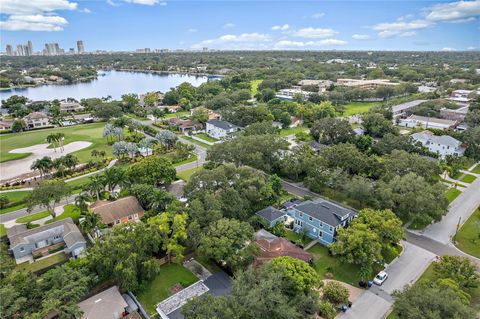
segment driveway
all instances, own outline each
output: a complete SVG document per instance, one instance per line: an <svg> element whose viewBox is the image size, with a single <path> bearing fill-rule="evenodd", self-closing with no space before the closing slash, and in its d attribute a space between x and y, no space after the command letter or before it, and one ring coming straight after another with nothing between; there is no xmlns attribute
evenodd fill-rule
<svg viewBox="0 0 480 319"><path fill-rule="evenodd" d="M25 148L15 149L9 152L18 154L27 153L31 153L33 154L25 158L6 162L0 164L0 175L2 181L7 181L21 175L31 172L30 165L36 160L48 156L54 159L90 146L92 142L78 141L65 145L62 153L58 148L56 150L47 148L50 144L39 144Z"/></svg>

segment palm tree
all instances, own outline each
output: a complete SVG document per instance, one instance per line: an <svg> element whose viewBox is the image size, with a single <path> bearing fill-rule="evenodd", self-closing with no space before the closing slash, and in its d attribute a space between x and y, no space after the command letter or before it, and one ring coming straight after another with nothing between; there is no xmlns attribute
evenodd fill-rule
<svg viewBox="0 0 480 319"><path fill-rule="evenodd" d="M85 213L83 220L80 223L80 227L83 228L81 229L87 233L91 233L92 231L97 230L102 223L99 215L89 210L88 209ZM94 237L97 237L97 232L95 231L94 233Z"/></svg>
<svg viewBox="0 0 480 319"><path fill-rule="evenodd" d="M64 150L63 146L65 137L65 134L63 133L56 133L55 136L56 134L57 142L59 143L61 151L63 152Z"/></svg>
<svg viewBox="0 0 480 319"><path fill-rule="evenodd" d="M123 184L126 179L125 172L125 170L119 167L113 167L106 170L105 171L103 175L104 181L111 195L113 195L113 193L116 187Z"/></svg>
<svg viewBox="0 0 480 319"><path fill-rule="evenodd" d="M92 194L96 195L98 201L99 199L100 201L100 193L103 189L104 191L105 185L102 176L96 175L90 177L90 181L88 183L85 187L86 190Z"/></svg>
<svg viewBox="0 0 480 319"><path fill-rule="evenodd" d="M79 164L79 160L78 159L75 155L71 154L66 154L68 155L63 156L63 162L65 166L72 170Z"/></svg>
<svg viewBox="0 0 480 319"><path fill-rule="evenodd" d="M99 151L95 149L91 151L91 156L96 158L97 157L99 156Z"/></svg>
<svg viewBox="0 0 480 319"><path fill-rule="evenodd" d="M53 163L50 157L46 156L44 157L36 160L32 163L31 168L33 170L39 170L41 179L42 178L44 178L44 175L52 169L53 165Z"/></svg>
<svg viewBox="0 0 480 319"><path fill-rule="evenodd" d="M88 205L89 197L88 195L84 193L80 193L75 199L75 204L79 209L81 214L85 214L88 210Z"/></svg>
<svg viewBox="0 0 480 319"><path fill-rule="evenodd" d="M46 138L47 143L53 145L54 149L55 153L56 151L58 141L58 137L57 134L53 133L51 134L49 134Z"/></svg>

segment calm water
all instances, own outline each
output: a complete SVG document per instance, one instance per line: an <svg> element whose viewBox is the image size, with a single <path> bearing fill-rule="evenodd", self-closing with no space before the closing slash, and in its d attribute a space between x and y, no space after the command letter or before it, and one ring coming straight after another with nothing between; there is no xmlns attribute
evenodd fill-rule
<svg viewBox="0 0 480 319"><path fill-rule="evenodd" d="M195 86L197 86L209 80L207 76L196 76L180 74L168 74L163 75L137 72L105 71L100 71L97 79L89 82L85 82L61 85L44 85L36 87L22 89L4 90L0 91L0 100L6 99L12 95L22 95L27 97L32 100L42 100L65 99L69 97L77 99L96 97L101 98L109 95L114 99L120 99L122 94L131 93L139 94L154 91L166 92L171 88L175 87L184 82L188 82Z"/></svg>

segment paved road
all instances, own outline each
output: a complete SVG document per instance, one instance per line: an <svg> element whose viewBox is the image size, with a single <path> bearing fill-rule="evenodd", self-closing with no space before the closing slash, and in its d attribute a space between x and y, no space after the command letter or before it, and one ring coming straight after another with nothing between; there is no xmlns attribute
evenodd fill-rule
<svg viewBox="0 0 480 319"><path fill-rule="evenodd" d="M455 234L458 222L462 224L467 220L476 208L480 206L480 178L478 178L452 202L449 208L447 215L443 217L441 221L431 225L424 230L419 232L418 233L444 244L449 244L453 235Z"/></svg>
<svg viewBox="0 0 480 319"><path fill-rule="evenodd" d="M176 167L177 172L178 172L198 167L204 164L206 160L206 155L207 149L187 140L180 137L179 140L183 143L195 146L195 151L197 155L197 160L194 162L187 163Z"/></svg>

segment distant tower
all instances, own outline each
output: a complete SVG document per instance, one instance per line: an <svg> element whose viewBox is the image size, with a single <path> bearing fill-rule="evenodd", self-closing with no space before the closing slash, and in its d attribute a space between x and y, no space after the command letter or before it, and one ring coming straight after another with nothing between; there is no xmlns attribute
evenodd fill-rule
<svg viewBox="0 0 480 319"><path fill-rule="evenodd" d="M85 53L84 45L82 40L78 40L77 42L77 46L78 54L82 54Z"/></svg>
<svg viewBox="0 0 480 319"><path fill-rule="evenodd" d="M29 49L28 45L25 45L23 46L24 56L29 56L31 55Z"/></svg>
<svg viewBox="0 0 480 319"><path fill-rule="evenodd" d="M58 43L54 43L54 49L55 55L59 55L63 52L62 51L60 48Z"/></svg>
<svg viewBox="0 0 480 319"><path fill-rule="evenodd" d="M24 49L23 45L17 45L17 56L24 56Z"/></svg>
<svg viewBox="0 0 480 319"><path fill-rule="evenodd" d="M13 54L13 49L11 45L9 44L7 44L6 47L6 53L8 56L12 56Z"/></svg>
<svg viewBox="0 0 480 319"><path fill-rule="evenodd" d="M31 41L29 39L27 43L29 54L29 55L33 55L33 46Z"/></svg>

